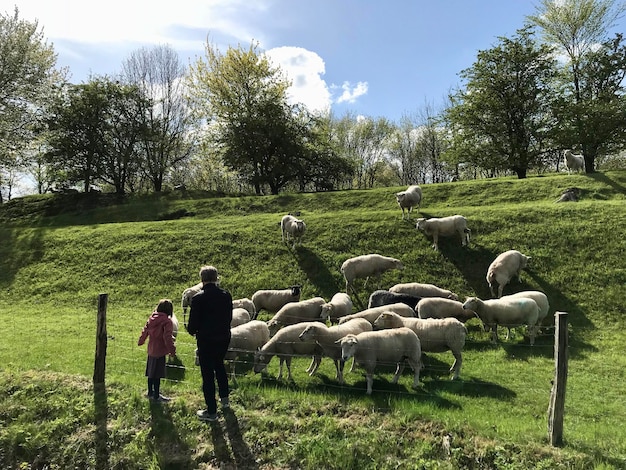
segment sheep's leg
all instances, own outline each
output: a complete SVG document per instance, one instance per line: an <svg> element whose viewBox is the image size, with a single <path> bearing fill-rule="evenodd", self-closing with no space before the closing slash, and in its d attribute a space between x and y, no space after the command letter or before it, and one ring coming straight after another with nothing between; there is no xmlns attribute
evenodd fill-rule
<svg viewBox="0 0 626 470"><path fill-rule="evenodd" d="M433 244L432 246L434 250L438 251L438 234L436 233L434 234L433 235Z"/></svg>
<svg viewBox="0 0 626 470"><path fill-rule="evenodd" d="M313 375L316 371L321 363L321 356L313 356L312 361L307 371L309 374L309 376Z"/></svg>
<svg viewBox="0 0 626 470"><path fill-rule="evenodd" d="M460 372L462 365L462 358L461 351L453 351L453 354L455 358L455 360L451 368L450 367L450 372L454 372L453 373L452 381L459 378Z"/></svg>
<svg viewBox="0 0 626 470"><path fill-rule="evenodd" d="M366 393L369 395L373 394L372 393L373 387L373 373L369 373L369 371L366 375L366 379L367 389Z"/></svg>
<svg viewBox="0 0 626 470"><path fill-rule="evenodd" d="M287 365L288 377L288 381L293 381L292 375L291 372L291 356L287 356L285 359L286 367Z"/></svg>
<svg viewBox="0 0 626 470"><path fill-rule="evenodd" d="M498 298L501 298L503 294L504 284L505 283L499 283L498 288Z"/></svg>
<svg viewBox="0 0 626 470"><path fill-rule="evenodd" d="M337 373L336 377L338 381L341 385L345 383L343 375L343 371L345 364L346 363L342 360L334 360Z"/></svg>
<svg viewBox="0 0 626 470"><path fill-rule="evenodd" d="M492 283L489 283L489 287L491 294L492 297L496 297L494 296L496 295L494 290L493 285Z"/></svg>
<svg viewBox="0 0 626 470"><path fill-rule="evenodd" d="M397 384L402 373L404 369L405 365L403 360L399 362L398 361L396 371L392 380L392 383Z"/></svg>
<svg viewBox="0 0 626 470"><path fill-rule="evenodd" d="M497 324L491 327L492 337L492 343L496 344L498 341L498 337Z"/></svg>
<svg viewBox="0 0 626 470"><path fill-rule="evenodd" d="M409 358L407 358L407 360L414 371L414 377L413 388L418 388L419 386L420 372L423 365L421 359Z"/></svg>
<svg viewBox="0 0 626 470"><path fill-rule="evenodd" d="M277 379L280 380L282 379L283 371L283 364L285 360L285 358L284 357L280 357L279 366L279 373Z"/></svg>
<svg viewBox="0 0 626 470"><path fill-rule="evenodd" d="M355 359L353 356L352 361L352 363L350 369L349 368L349 373L353 372L353 371L355 367Z"/></svg>

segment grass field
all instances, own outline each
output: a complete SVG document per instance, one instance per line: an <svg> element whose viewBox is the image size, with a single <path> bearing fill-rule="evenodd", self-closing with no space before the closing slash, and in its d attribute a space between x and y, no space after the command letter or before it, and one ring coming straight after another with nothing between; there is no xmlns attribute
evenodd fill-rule
<svg viewBox="0 0 626 470"><path fill-rule="evenodd" d="M470 248L462 248L457 238L441 239L438 253L412 223L402 221L393 193L404 188L256 197L177 192L118 200L108 195L31 196L0 205L0 318L4 326L0 342L0 468L178 468L479 469L626 469L626 406L624 402L626 305L623 298L626 281L626 171L588 175L551 175L518 180L509 178L426 185L420 216L465 215L473 234ZM545 291L551 303L550 320L555 310L569 312L569 367L563 447L551 448L547 438L547 412L554 369L552 328L545 328L533 347L520 328L510 340L492 346L477 320L469 320L461 381L449 381L450 353L427 354L420 388L413 391L410 368L394 386L390 369L375 376L373 396L365 396L365 375L358 369L346 375L346 386L336 384L333 362L326 359L311 378L305 373L309 358L296 358L292 367L295 381L277 380L278 360L272 358L266 374L253 374L249 357L237 362L237 381L232 390L233 409L216 427L197 422L194 411L202 407L199 370L193 363L194 339L182 330L177 341L178 354L162 390L174 399L166 406L151 405L144 397L145 348L135 346L142 326L160 298L172 298L181 321L180 296L184 288L196 283L199 266L208 263L219 267L223 285L235 298L250 297L258 289L303 285L302 299L319 295L327 299L345 287L339 268L347 257L373 252L402 259L406 269L384 274L381 287L412 281L433 283L464 296L490 297L485 274L490 261L507 249L516 249L532 257L531 266L504 293L533 289ZM106 390L96 393L92 387L98 295L108 293ZM308 227L303 246L293 249L280 242L279 217L290 211L300 211ZM555 200L568 187L581 188L581 202L556 204ZM364 305L374 287L369 285L352 298L357 306Z"/></svg>

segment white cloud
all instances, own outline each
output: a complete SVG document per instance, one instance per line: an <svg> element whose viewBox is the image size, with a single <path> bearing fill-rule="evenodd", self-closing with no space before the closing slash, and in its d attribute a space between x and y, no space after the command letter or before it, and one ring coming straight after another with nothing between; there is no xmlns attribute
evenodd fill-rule
<svg viewBox="0 0 626 470"><path fill-rule="evenodd" d="M323 112L329 110L331 103L331 94L327 85L322 77L325 73L325 65L323 59L316 53L303 48L286 46L269 49L266 54L274 64L280 66L292 83L289 92L290 103L302 103L311 111Z"/></svg>
<svg viewBox="0 0 626 470"><path fill-rule="evenodd" d="M358 97L365 95L368 91L368 82L359 82L355 85L353 85L349 82L345 81L341 86L342 92L341 96L335 101L338 103L354 103Z"/></svg>

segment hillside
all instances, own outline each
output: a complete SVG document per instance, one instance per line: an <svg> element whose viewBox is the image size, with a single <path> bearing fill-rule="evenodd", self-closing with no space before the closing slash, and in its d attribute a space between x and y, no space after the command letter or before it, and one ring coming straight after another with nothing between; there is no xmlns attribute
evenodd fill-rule
<svg viewBox="0 0 626 470"><path fill-rule="evenodd" d="M401 217L393 193L404 188L256 197L182 192L121 198L108 195L45 195L12 200L0 207L0 319L13 331L0 342L0 467L17 468L25 462L34 468L75 466L83 468L209 468L232 465L243 468L626 468L626 410L619 385L624 377L625 312L622 289L626 282L624 223L626 219L626 171L586 175L551 175L523 180L501 179L423 185L422 217L464 214L473 233L470 248L462 248L457 238L440 239L440 252L432 251L429 240ZM451 353L427 354L420 390L411 390L411 373L407 369L398 386L391 384L391 372L375 376L374 395L366 398L364 375L358 369L346 375L347 385L339 388L334 379L334 367L328 359L313 377L304 373L309 358L297 358L292 367L295 383L275 380L279 361L272 359L266 376L251 373L250 357L237 364L237 383L232 390L235 418L214 429L195 421L195 410L201 407L199 371L193 364L193 340L182 332L178 340L178 358L164 387L175 400L163 409L154 409L143 399L145 352L135 342L148 314L161 297L173 298L178 316L183 317L178 304L183 289L197 282L198 267L209 262L221 269L222 285L236 297L250 297L258 289L303 285L302 299L320 295L328 299L345 285L338 266L348 257L373 252L402 259L406 269L383 275L382 286L413 281L433 283L464 296L490 297L484 273L499 252L514 248L532 257L531 266L504 293L533 289L547 293L552 310L569 312L570 373L567 392L564 447L552 450L546 440L547 408L554 369L552 331L548 327L532 349L520 328L511 339L492 346L477 320L469 320L461 381L448 381ZM107 393L104 398L91 390L97 298L100 293L108 293ZM291 249L280 242L279 219L289 211L299 211L308 226L303 246ZM581 201L556 204L556 199L569 187L581 188ZM375 286L361 286L355 304L365 304ZM443 445L445 435L452 436L452 450Z"/></svg>

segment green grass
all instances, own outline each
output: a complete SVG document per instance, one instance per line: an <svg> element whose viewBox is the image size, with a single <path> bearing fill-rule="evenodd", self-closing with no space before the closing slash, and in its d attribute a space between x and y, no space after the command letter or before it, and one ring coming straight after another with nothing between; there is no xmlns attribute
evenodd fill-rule
<svg viewBox="0 0 626 470"><path fill-rule="evenodd" d="M423 186L422 216L465 215L472 231L472 244L465 250L456 239L440 240L440 252L410 223L402 221L393 195L399 188L264 197L177 193L118 199L108 196L34 196L12 201L0 207L0 317L5 327L0 342L0 468L206 468L231 465L241 468L516 468L626 468L626 407L623 400L625 323L623 289L626 282L624 223L626 219L626 171L587 175L553 175L517 180L508 178ZM177 341L179 356L162 388L175 399L165 407L152 406L143 398L146 349L135 346L142 325L160 298L169 297L177 303L184 288L196 283L199 266L209 262L221 269L222 283L236 297L249 297L258 289L303 284L302 299L320 295L328 299L345 285L338 268L347 257L373 252L400 258L407 268L383 275L382 286L411 281L435 283L465 296L489 297L484 273L496 254L513 248L533 257L530 268L504 292L538 288L547 293L552 309L569 312L570 358L563 447L551 448L547 440L547 412L554 369L552 331L548 328L532 348L520 329L511 340L492 346L476 319L468 322L469 333L460 381L447 380L452 354L427 354L420 390L411 390L412 374L407 370L397 386L391 383L392 370L375 375L373 396L366 397L364 374L359 370L346 374L346 386L336 384L333 364L326 359L312 378L305 373L309 359L297 358L293 365L294 384L276 380L278 361L272 358L266 375L253 375L248 357L237 364L238 377L232 395L234 414L215 428L196 421L195 410L202 407L199 371L193 364L193 339L182 331ZM98 294L108 293L106 393L95 393L92 386ZM280 242L279 219L287 211L301 211L308 229L303 246L292 250ZM583 199L577 203L554 204L564 188L581 187ZM373 287L367 286L354 301L365 303ZM447 433L453 437L449 452L442 444Z"/></svg>

